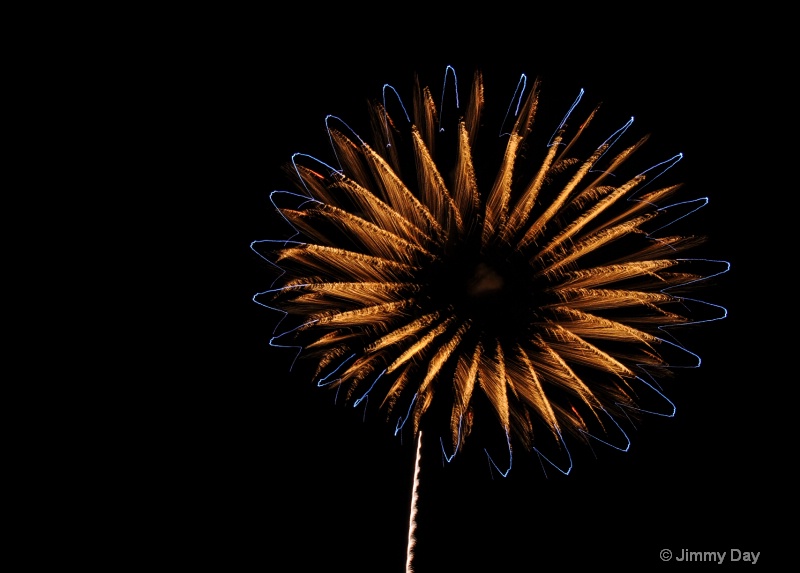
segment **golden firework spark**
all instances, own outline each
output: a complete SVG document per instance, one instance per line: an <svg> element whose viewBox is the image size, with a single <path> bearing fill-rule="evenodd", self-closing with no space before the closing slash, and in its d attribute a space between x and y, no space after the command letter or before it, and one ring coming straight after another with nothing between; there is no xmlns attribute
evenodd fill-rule
<svg viewBox="0 0 800 573"><path fill-rule="evenodd" d="M431 91L417 83L410 114L400 102L394 118L388 114L386 99L371 106L374 143L369 145L339 119L329 116L327 125L338 168L298 153L288 170L298 181L299 193L274 192L273 201L298 234L287 240L257 241L252 245L259 254L271 247L284 284L255 296L256 301L296 319L271 340L275 346L294 346L317 359L316 381L339 390L353 405L377 395L387 413L398 418L397 431L408 421L415 434L427 423L449 442L446 451L459 451L475 425L489 420L512 440L537 451L543 439L563 444L565 432L584 440L600 431L622 431L615 419L637 409L642 389L663 398L664 415L675 411L650 376L668 374L672 353L697 358L665 335L664 327L722 318L725 309L684 297L685 288L726 269L727 263L678 257L702 240L693 236L663 236L664 227L704 205L705 198L674 203L679 185L651 189L650 183L679 160L679 155L625 179L617 175L647 138L619 150L628 122L581 160L569 156L599 110L595 109L571 132L568 125L580 96L544 148L544 159L531 170L529 139L539 103L539 81L519 103L493 182L479 180L477 151L484 97L482 76L477 72L455 130L443 131ZM700 320L695 314L697 307L719 309L715 317ZM710 262L719 263L721 271L707 271Z"/></svg>

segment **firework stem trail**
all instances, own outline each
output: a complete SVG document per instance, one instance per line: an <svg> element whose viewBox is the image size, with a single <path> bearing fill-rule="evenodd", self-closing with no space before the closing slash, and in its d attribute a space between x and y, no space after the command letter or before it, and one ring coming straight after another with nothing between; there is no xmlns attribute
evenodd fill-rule
<svg viewBox="0 0 800 573"><path fill-rule="evenodd" d="M412 563L414 555L414 550L416 542L415 536L418 493L422 438L422 432L419 431L417 441L417 449L415 462L414 477L410 510L408 539L407 548L406 569L406 573L413 573L413 568Z"/></svg>

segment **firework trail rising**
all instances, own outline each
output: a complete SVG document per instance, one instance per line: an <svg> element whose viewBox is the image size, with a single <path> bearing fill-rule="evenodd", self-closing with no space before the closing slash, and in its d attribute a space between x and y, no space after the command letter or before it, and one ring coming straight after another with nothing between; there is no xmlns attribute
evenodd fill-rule
<svg viewBox="0 0 800 573"><path fill-rule="evenodd" d="M583 91L558 125L536 148L530 140L539 103L539 81L534 82L526 97L527 78L522 76L500 134L505 147L497 149L497 138L479 137L484 101L483 76L476 72L463 108L454 70L448 66L439 108L429 90L417 83L408 108L393 87L384 85L383 98L370 107L374 143L368 144L341 119L330 115L325 122L334 154L333 165L296 153L286 171L298 182L298 192L274 191L271 200L295 234L288 238L253 242L252 249L280 269L279 286L255 295L255 302L284 314L270 343L315 358L317 386L329 386L356 407L375 396L399 433L408 423L416 435L424 425L440 438L444 457L450 460L479 429L507 448L507 459L492 467L505 476L512 466L512 443L534 452L565 474L573 467L565 436L586 443L592 438L625 451L630 443L618 420L642 411L671 417L675 409L655 381L677 367L698 367L701 359L666 332L668 328L724 318L725 308L685 296L705 279L727 272L727 262L687 258L681 253L699 244L703 238L669 233L669 227L708 203L706 198L675 201L680 185L656 186L652 183L682 159L680 154L623 177L630 159L648 139L625 143L633 117L608 136L592 144L583 160L570 155L582 146L598 108L573 122ZM526 158L537 148L544 152L540 162L532 163ZM494 179L482 179L486 162L493 163ZM445 110L445 95L456 107Z"/></svg>
<svg viewBox="0 0 800 573"><path fill-rule="evenodd" d="M415 460L414 479L413 483L409 522L409 528L407 546L406 573L413 573L413 569L412 565L414 550L416 543L416 539L415 535L418 498L419 478L421 457L422 435L422 431L420 431L417 437L417 448Z"/></svg>

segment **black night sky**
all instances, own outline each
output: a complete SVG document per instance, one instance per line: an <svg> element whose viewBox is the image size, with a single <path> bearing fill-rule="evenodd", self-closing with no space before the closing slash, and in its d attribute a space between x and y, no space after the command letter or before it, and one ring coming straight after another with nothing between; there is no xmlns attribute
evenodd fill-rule
<svg viewBox="0 0 800 573"><path fill-rule="evenodd" d="M194 388L187 440L201 442L189 461L198 505L191 510L206 541L189 549L201 562L205 554L236 570L329 571L401 573L404 565L415 444L397 439L373 405L366 411L335 403L333 393L315 387L302 363L289 373L292 354L267 345L278 316L250 301L254 293L268 289L275 275L249 248L250 241L286 236L268 201L271 190L292 188L282 169L295 151L330 159L324 120L327 114L339 115L359 133L369 134L366 100L380 97L384 82L409 95L416 71L438 98L446 64L454 65L464 92L476 66L485 72L487 109L506 109L520 74L543 78L541 117L561 116L582 87L584 111L602 101L596 136L601 137L635 116L632 135L653 134L634 160L638 166L684 152L684 159L670 174L670 182L685 182L680 198L710 197L710 204L688 220L688 228L709 237L700 253L732 262L732 270L700 291L698 297L727 307L728 319L677 333L682 343L703 357L700 369L682 370L663 387L678 409L674 419L644 416L635 429L625 426L633 444L625 454L598 443L591 449L574 445L572 474L544 473L536 455L514 450L514 467L506 479L491 471L481 447L469 448L446 465L435 441L424 444L417 536L416 572L551 571L557 566L598 566L606 570L683 569L678 562L662 563L659 550L759 551L762 569L780 558L768 534L774 474L782 462L773 455L765 411L776 396L765 393L775 376L762 370L752 327L757 318L753 290L753 230L740 232L758 209L744 159L755 116L742 108L744 88L760 81L754 69L742 77L741 51L700 51L701 42L676 35L653 48L640 32L635 42L555 46L534 40L462 50L455 41L403 51L396 40L372 36L358 41L342 31L308 30L298 24L278 37L249 26L240 34L232 30L206 40L197 89L201 100L194 127L212 188L201 195L209 208L203 226L215 258L202 272L219 326L211 335L208 360L221 367ZM314 40L316 48L304 54L295 47L305 36Z"/></svg>

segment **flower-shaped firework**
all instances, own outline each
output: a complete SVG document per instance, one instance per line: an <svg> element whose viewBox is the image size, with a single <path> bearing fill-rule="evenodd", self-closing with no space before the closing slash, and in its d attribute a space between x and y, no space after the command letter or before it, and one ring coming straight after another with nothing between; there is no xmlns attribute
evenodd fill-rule
<svg viewBox="0 0 800 573"><path fill-rule="evenodd" d="M334 166L297 153L288 170L299 181L298 192L273 192L272 201L297 233L286 239L253 242L253 249L282 269L280 286L256 295L255 301L286 314L271 342L317 358L317 385L333 387L355 406L376 396L399 430L408 423L416 434L424 425L441 436L446 456L453 455L478 428L494 428L506 440L540 452L545 440L563 449L567 432L584 442L590 435L626 450L628 441L617 420L641 409L671 416L675 409L654 381L673 365L696 366L700 359L669 337L664 328L722 318L724 309L682 295L701 280L728 270L726 262L681 258L680 253L702 241L694 236L670 236L668 226L706 204L706 198L675 202L676 185L658 188L650 183L680 160L680 154L627 178L618 174L647 138L623 145L628 122L581 160L570 157L598 109L571 131L569 123L580 97L543 147L544 159L533 164L525 158L539 98L538 80L523 102L524 75L515 95L513 126L502 138L505 147L480 153L479 129L484 98L482 76L476 73L463 113L445 130L430 90L416 85L412 106L406 108L394 89L385 85L383 102L371 106L374 144L361 139L341 119L329 116L326 124L335 155ZM481 181L479 163L494 161L494 180ZM640 404L649 395L662 403L653 409ZM386 106L397 107L391 118Z"/></svg>

